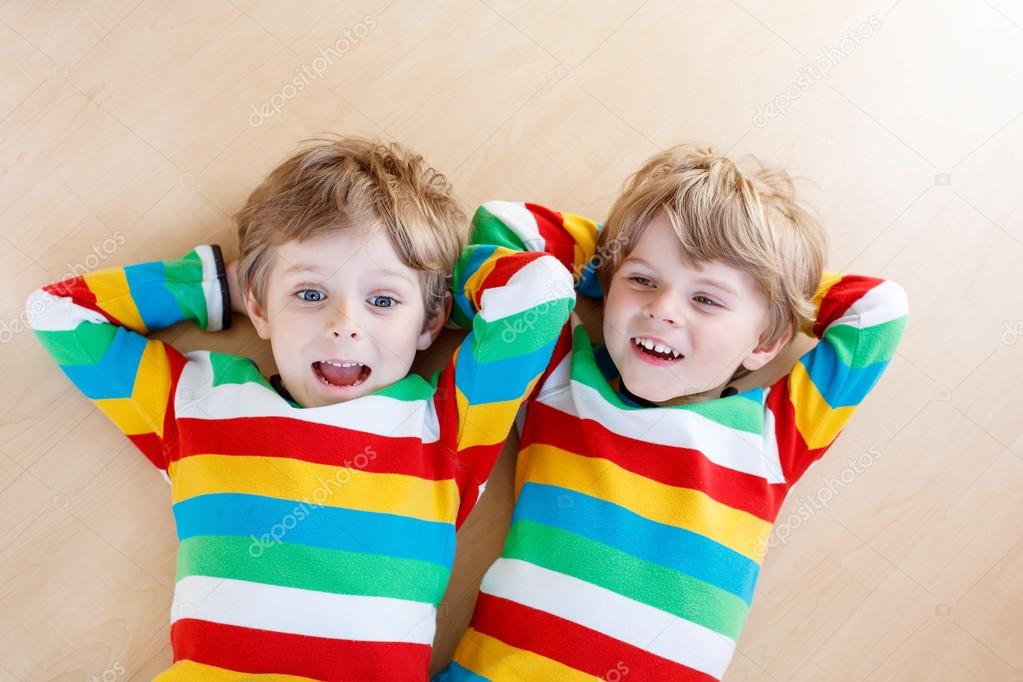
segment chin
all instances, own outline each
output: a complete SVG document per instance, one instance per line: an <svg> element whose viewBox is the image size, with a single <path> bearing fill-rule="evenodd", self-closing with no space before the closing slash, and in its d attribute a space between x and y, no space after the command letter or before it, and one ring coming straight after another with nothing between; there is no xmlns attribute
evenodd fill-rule
<svg viewBox="0 0 1023 682"><path fill-rule="evenodd" d="M628 378L623 375L622 380L630 392L634 395L647 401L655 403L659 403L679 397L685 393L680 389L673 389L660 386L650 386L646 385L641 381L630 382Z"/></svg>

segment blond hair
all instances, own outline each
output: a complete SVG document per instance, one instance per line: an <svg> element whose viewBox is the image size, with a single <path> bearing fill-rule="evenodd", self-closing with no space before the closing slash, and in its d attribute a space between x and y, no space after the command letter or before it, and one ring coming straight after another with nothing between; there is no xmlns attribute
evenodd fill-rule
<svg viewBox="0 0 1023 682"><path fill-rule="evenodd" d="M451 273L468 238L469 226L446 178L427 164L420 155L396 143L387 144L359 138L328 137L308 140L301 150L274 169L249 197L244 207L235 216L238 227L239 249L238 277L241 290L250 293L263 305L275 246L294 240L304 240L330 231L378 225L385 229L399 257L408 266L420 272L428 318L438 312L449 285Z"/></svg>
<svg viewBox="0 0 1023 682"><path fill-rule="evenodd" d="M679 240L684 259L694 262L720 261L749 273L769 301L769 321L760 343L767 345L781 338L788 331L808 330L814 322L815 308L812 301L821 279L827 247L826 234L807 209L796 200L793 180L785 170L768 168L753 156L753 171L744 174L731 159L706 146L678 145L651 157L626 183L622 194L617 198L598 240L597 253L607 255L598 261L597 277L606 292L613 274L638 241L649 222L663 210Z"/></svg>

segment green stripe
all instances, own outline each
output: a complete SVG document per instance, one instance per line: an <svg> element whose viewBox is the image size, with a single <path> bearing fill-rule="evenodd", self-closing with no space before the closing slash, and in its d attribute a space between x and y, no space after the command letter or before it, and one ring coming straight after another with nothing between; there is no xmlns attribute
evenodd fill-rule
<svg viewBox="0 0 1023 682"><path fill-rule="evenodd" d="M432 400L433 396L436 391L436 377L433 384L416 374L410 374L400 381L374 392L373 395L386 397L401 401L410 402L425 400Z"/></svg>
<svg viewBox="0 0 1023 682"><path fill-rule="evenodd" d="M182 314L182 319L195 321L201 329L205 330L208 325L208 314L205 296L202 286L203 278L203 271L202 262L197 252L193 250L183 257L175 261L163 261L163 269L165 278L164 285L166 289L176 301Z"/></svg>
<svg viewBox="0 0 1023 682"><path fill-rule="evenodd" d="M891 360L907 323L907 317L903 316L888 322L862 329L846 324L834 325L828 328L823 337L834 349L840 361L853 369L859 369L879 362ZM855 351L856 357L852 357Z"/></svg>
<svg viewBox="0 0 1023 682"><path fill-rule="evenodd" d="M549 344L557 338L568 319L575 299L559 298L538 304L521 312L488 322L480 314L473 319L474 343L473 356L478 363L497 361L527 355Z"/></svg>
<svg viewBox="0 0 1023 682"><path fill-rule="evenodd" d="M115 325L104 323L81 322L73 331L47 331L35 330L36 334L42 344L60 366L70 366L95 365L103 358L119 328Z"/></svg>
<svg viewBox="0 0 1023 682"><path fill-rule="evenodd" d="M258 545L250 538L227 536L195 536L181 541L178 556L177 580L193 575L243 580L251 582L339 594L387 597L434 604L441 602L450 574L443 566L429 562L284 543L267 546Z"/></svg>
<svg viewBox="0 0 1023 682"><path fill-rule="evenodd" d="M258 367L254 361L246 357L237 355L214 352L209 352L209 359L213 373L213 387L228 384L235 384L256 383L270 388L269 382L262 375Z"/></svg>
<svg viewBox="0 0 1023 682"><path fill-rule="evenodd" d="M485 207L481 206L476 211L472 220L472 235L469 243L476 244L485 244L502 246L520 252L528 250L522 240L498 218L488 211Z"/></svg>
<svg viewBox="0 0 1023 682"><path fill-rule="evenodd" d="M702 402L678 406L705 417L727 427L759 435L763 433L763 406L761 402L747 399L726 401L722 400L709 400Z"/></svg>
<svg viewBox="0 0 1023 682"><path fill-rule="evenodd" d="M638 558L627 553L568 531L521 519L510 528L503 556L520 560L585 581L701 625L736 640L747 618L748 609L741 598L690 576Z"/></svg>
<svg viewBox="0 0 1023 682"><path fill-rule="evenodd" d="M706 402L669 406L665 409L686 410L698 414L727 427L759 435L763 429L763 409L760 403L752 400L728 401L711 400ZM592 345L583 325L579 325L574 329L573 342L572 379L598 391L605 401L615 408L625 411L647 409L625 404L608 383L601 372L594 357Z"/></svg>

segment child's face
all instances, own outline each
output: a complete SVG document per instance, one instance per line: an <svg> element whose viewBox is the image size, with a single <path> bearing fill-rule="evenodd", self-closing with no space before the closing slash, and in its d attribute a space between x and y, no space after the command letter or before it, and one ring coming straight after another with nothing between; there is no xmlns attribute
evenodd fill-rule
<svg viewBox="0 0 1023 682"><path fill-rule="evenodd" d="M720 262L685 263L678 239L662 211L649 224L631 252L613 275L604 305L604 341L627 389L637 396L656 403L668 403L686 396L710 391L709 397L716 397L741 364L753 371L768 362L785 344L781 341L763 349L758 342L768 323L768 299L746 272ZM651 343L663 345L661 352L643 347Z"/></svg>
<svg viewBox="0 0 1023 682"><path fill-rule="evenodd" d="M302 241L292 241L275 248L263 307L248 297L248 311L260 337L269 340L282 382L293 398L304 407L316 407L342 402L368 394L405 378L417 351L428 348L444 323L443 313L427 321L419 272L402 263L383 228L376 226L366 229L348 229L327 233Z"/></svg>

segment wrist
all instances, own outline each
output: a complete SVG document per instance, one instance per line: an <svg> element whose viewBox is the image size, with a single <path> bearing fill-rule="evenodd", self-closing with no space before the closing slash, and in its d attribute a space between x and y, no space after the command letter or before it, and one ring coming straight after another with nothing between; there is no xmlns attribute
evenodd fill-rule
<svg viewBox="0 0 1023 682"><path fill-rule="evenodd" d="M238 260L233 260L226 264L226 278L229 291L230 303L233 312L247 315L244 299L238 279Z"/></svg>

